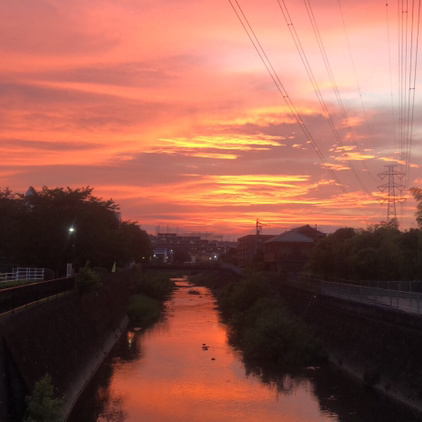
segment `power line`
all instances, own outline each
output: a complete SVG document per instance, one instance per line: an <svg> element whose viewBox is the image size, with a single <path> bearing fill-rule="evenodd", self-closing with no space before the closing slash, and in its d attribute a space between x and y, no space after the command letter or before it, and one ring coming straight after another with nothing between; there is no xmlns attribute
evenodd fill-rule
<svg viewBox="0 0 422 422"><path fill-rule="evenodd" d="M325 48L317 22L311 5L310 0L304 0L305 5L318 46L327 72L342 116L353 143L356 147L358 152L360 152L360 148L357 142L349 120L348 114L344 106L337 83L335 79L329 59ZM363 189L370 195L371 194L363 183L351 161L349 165L355 177Z"/></svg>
<svg viewBox="0 0 422 422"><path fill-rule="evenodd" d="M232 0L228 0L242 26L247 34L257 53L271 77L277 89L282 96L289 108L294 118L321 161L324 167L334 180L342 191L343 193L347 193L346 189L332 169L329 166L323 154L315 140L312 136L308 128L300 115L282 83L277 73L274 69L258 38L252 28L247 18L237 0L234 0L236 4L237 10L232 1Z"/></svg>
<svg viewBox="0 0 422 422"><path fill-rule="evenodd" d="M346 41L350 59L352 66L354 77L356 82L356 86L362 109L365 123L367 130L371 139L373 132L372 128L369 122L367 112L363 98L361 87L359 81L357 74L355 62L352 52L352 50L345 20L342 7L341 0L338 0L338 4L341 18ZM368 173L372 180L375 181L375 177L369 170L366 165L366 161L362 161L363 167Z"/></svg>
<svg viewBox="0 0 422 422"><path fill-rule="evenodd" d="M399 130L400 162L401 168L405 175L405 186L407 186L410 178L409 173L410 169L413 133L416 80L418 58L421 4L421 0L419 0L416 7L414 0L409 5L409 0L405 1L401 0L397 7L398 19L398 84Z"/></svg>
<svg viewBox="0 0 422 422"><path fill-rule="evenodd" d="M344 144L340 135L335 125L321 91L318 83L315 77L308 59L292 20L287 6L284 0L276 0L282 13L295 45L313 88L325 116L336 141L340 146L344 147ZM369 196L371 194L363 183L351 160L347 159L348 166L363 189ZM349 125L349 131L351 130L350 125ZM358 150L360 148L356 145Z"/></svg>

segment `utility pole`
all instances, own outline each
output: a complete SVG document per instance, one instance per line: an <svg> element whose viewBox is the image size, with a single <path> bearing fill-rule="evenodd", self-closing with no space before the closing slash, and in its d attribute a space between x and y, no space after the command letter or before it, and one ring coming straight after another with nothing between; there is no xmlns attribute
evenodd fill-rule
<svg viewBox="0 0 422 422"><path fill-rule="evenodd" d="M382 193L386 192L386 197L382 198L381 201L382 204L387 202L387 224L393 219L397 219L396 208L396 202L403 202L402 192L405 187L404 185L395 183L397 179L402 179L405 175L405 173L395 170L396 165L384 165L388 169L384 172L377 175L382 179L387 181L382 185L378 186L378 188ZM400 197L395 193L400 190Z"/></svg>
<svg viewBox="0 0 422 422"><path fill-rule="evenodd" d="M259 237L262 231L263 226L267 226L267 224L264 224L260 223L258 217L256 220L256 231L255 248L255 255L257 254L259 247Z"/></svg>
<svg viewBox="0 0 422 422"><path fill-rule="evenodd" d="M255 255L256 255L258 251L259 241L259 236L262 230L262 224L260 224L258 218L256 220L256 231L255 248Z"/></svg>

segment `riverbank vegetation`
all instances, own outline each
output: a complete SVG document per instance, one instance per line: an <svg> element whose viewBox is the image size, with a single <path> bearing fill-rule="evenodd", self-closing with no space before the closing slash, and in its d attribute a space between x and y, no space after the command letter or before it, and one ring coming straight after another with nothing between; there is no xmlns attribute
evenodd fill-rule
<svg viewBox="0 0 422 422"><path fill-rule="evenodd" d="M170 274L162 273L157 273L138 271L131 272L131 286L132 294L130 298L130 302L127 311L131 326L137 326L143 329L147 328L159 320L164 308L164 302L168 300L175 287L174 283L170 278Z"/></svg>
<svg viewBox="0 0 422 422"><path fill-rule="evenodd" d="M81 294L87 293L96 290L100 289L102 286L101 277L94 270L89 267L89 262L87 262L84 267L81 267L78 272L75 276L75 283L77 291Z"/></svg>
<svg viewBox="0 0 422 422"><path fill-rule="evenodd" d="M229 340L232 345L241 351L246 362L258 362L275 365L290 371L320 362L326 358L324 353L321 344L305 323L293 316L274 289L276 275L271 275L263 273L252 273L240 281L228 282L224 287L215 287L215 275L205 275L193 277L193 281L198 284L212 285L215 293L222 318L229 326Z"/></svg>
<svg viewBox="0 0 422 422"><path fill-rule="evenodd" d="M14 193L8 189L0 189L0 259L0 272L10 272L12 267L37 267L51 269L55 276L65 276L67 263L72 263L76 272L89 260L93 268L100 267L110 271L114 263L121 268L134 261L144 262L152 255L152 248L148 235L135 221L120 221L119 205L111 199L105 200L93 195L93 188L89 187L75 188L49 188L45 186L39 191L30 188L26 195Z"/></svg>
<svg viewBox="0 0 422 422"><path fill-rule="evenodd" d="M402 233L393 220L391 223L372 226L365 230L361 229L345 228L339 229L317 243L310 258L307 268L307 272L327 280L336 280L340 279L358 281L371 280L388 281L393 280L397 281L422 280L422 255L420 251L422 243L422 232L418 229L411 229Z"/></svg>
<svg viewBox="0 0 422 422"><path fill-rule="evenodd" d="M63 422L64 420L62 415L63 411L63 399L55 397L54 390L51 377L47 374L39 380L35 385L31 395L26 397L27 404L26 415L24 422Z"/></svg>
<svg viewBox="0 0 422 422"><path fill-rule="evenodd" d="M409 188L418 205L415 214L418 229L414 228L404 231L400 231L398 221L394 219L371 226L367 230L348 227L339 229L317 243L310 258L307 268L307 272L327 280L360 281L399 281L422 280L422 255L421 251L422 241L422 188Z"/></svg>

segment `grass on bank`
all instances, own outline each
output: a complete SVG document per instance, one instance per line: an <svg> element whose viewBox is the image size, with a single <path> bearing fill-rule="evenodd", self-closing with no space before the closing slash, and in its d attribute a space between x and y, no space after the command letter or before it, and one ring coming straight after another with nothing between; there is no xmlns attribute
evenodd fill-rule
<svg viewBox="0 0 422 422"><path fill-rule="evenodd" d="M146 272L137 271L131 274L132 295L127 310L131 326L138 326L144 329L152 325L158 321L164 308L164 302L168 300L175 287L174 281L170 280L169 274Z"/></svg>

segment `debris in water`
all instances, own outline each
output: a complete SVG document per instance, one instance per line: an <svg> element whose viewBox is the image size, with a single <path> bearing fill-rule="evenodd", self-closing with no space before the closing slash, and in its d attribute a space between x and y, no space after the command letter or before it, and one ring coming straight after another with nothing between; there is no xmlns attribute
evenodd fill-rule
<svg viewBox="0 0 422 422"><path fill-rule="evenodd" d="M189 289L188 294L195 295L200 295L200 291L195 289Z"/></svg>

